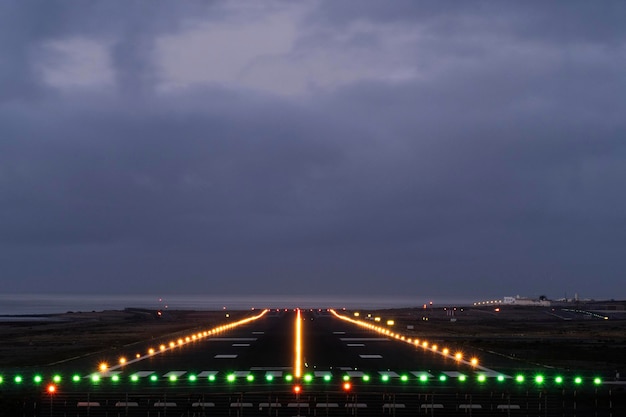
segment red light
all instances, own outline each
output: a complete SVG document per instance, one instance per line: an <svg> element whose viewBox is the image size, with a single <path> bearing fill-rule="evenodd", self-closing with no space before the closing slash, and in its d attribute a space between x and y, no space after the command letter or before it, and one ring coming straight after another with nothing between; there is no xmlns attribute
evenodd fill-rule
<svg viewBox="0 0 626 417"><path fill-rule="evenodd" d="M295 385L293 388L294 393L299 394L301 391L301 386L299 385Z"/></svg>
<svg viewBox="0 0 626 417"><path fill-rule="evenodd" d="M52 384L48 386L47 390L49 394L54 394L56 391L56 386Z"/></svg>
<svg viewBox="0 0 626 417"><path fill-rule="evenodd" d="M351 388L351 384L349 382L345 382L343 385L343 389L347 391L349 391Z"/></svg>

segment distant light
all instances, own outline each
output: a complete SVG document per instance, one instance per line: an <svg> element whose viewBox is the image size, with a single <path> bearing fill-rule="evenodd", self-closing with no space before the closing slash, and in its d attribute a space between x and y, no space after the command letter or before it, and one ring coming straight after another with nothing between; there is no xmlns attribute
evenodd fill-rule
<svg viewBox="0 0 626 417"><path fill-rule="evenodd" d="M354 317L359 317L360 315L360 313L358 312L354 312Z"/></svg>
<svg viewBox="0 0 626 417"><path fill-rule="evenodd" d="M395 321L393 320L387 320L386 324L389 326L393 326L395 325Z"/></svg>
<svg viewBox="0 0 626 417"><path fill-rule="evenodd" d="M153 355L155 351L153 348L151 348L148 350L148 354L150 355Z"/></svg>
<svg viewBox="0 0 626 417"><path fill-rule="evenodd" d="M104 362L99 365L99 369L101 372L105 372L108 368L108 367L107 363L104 363Z"/></svg>
<svg viewBox="0 0 626 417"><path fill-rule="evenodd" d="M126 358L124 357L120 357L119 362L122 366L123 365L126 363Z"/></svg>

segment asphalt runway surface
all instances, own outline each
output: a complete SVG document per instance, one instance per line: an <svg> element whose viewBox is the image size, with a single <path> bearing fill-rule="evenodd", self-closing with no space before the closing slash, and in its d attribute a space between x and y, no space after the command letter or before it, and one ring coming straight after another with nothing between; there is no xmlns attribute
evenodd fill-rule
<svg viewBox="0 0 626 417"><path fill-rule="evenodd" d="M620 386L594 386L588 381L579 387L571 384L555 385L554 381L536 382L529 373L525 382L515 381L516 375L503 367L495 369L483 357L477 366L469 363L470 352L461 360L441 353L443 346L427 349L392 334L383 334L336 317L326 309L301 311L301 362L296 361L297 349L296 310L268 311L257 319L227 330L202 331L134 346L126 352L118 352L127 360L122 365L118 357L82 358L65 362L53 370L63 375L63 380L55 385L55 392L44 392L48 382L42 382L39 392L23 390L17 394L21 401L0 403L0 415L47 416L119 416L123 415L162 416L168 415L289 416L301 415L340 416L350 415L375 416L451 415L596 416L626 415L626 395ZM107 363L107 369L97 369L100 362ZM302 376L297 377L299 365Z"/></svg>

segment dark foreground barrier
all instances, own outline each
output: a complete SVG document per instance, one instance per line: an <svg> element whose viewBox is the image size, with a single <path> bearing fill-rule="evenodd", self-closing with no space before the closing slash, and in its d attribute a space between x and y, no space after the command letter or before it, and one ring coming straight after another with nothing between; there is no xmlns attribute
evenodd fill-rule
<svg viewBox="0 0 626 417"><path fill-rule="evenodd" d="M380 386L338 391L305 386L297 394L291 387L285 386L283 390L255 390L253 386L247 391L214 388L210 389L155 389L151 390L123 389L45 393L21 392L0 392L0 415L15 417L73 416L108 417L135 416L157 417L166 416L388 416L562 416L590 417L597 416L626 416L626 393L622 387L597 387L586 390L563 389L559 390L520 389L514 390L502 390L488 389L472 391L450 389L392 390L382 390Z"/></svg>

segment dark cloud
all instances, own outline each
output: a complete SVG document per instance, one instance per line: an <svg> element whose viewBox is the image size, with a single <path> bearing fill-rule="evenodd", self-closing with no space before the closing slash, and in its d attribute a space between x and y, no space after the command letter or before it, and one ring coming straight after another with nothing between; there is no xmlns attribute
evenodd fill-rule
<svg viewBox="0 0 626 417"><path fill-rule="evenodd" d="M225 293L409 294L476 297L520 294L561 296L565 292L600 297L619 297L624 259L626 199L621 191L626 174L624 63L624 33L617 21L620 3L549 3L504 4L487 2L441 3L321 2L304 14L288 60L274 68L278 76L293 77L288 65L315 51L338 68L318 80L323 87L293 94L212 80L163 91L163 74L157 61L159 36L181 34L199 22L247 22L259 14L283 13L285 6L227 8L227 3L189 3L95 2L51 2L47 11L21 2L2 3L0 42L9 59L0 61L0 260L5 291ZM114 85L80 89L50 84L44 79L46 42L83 37L108 44ZM344 69L340 56L355 56L363 66ZM370 23L350 33L350 24L365 21ZM400 77L385 78L398 67Z"/></svg>

